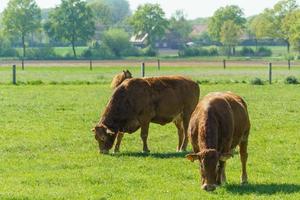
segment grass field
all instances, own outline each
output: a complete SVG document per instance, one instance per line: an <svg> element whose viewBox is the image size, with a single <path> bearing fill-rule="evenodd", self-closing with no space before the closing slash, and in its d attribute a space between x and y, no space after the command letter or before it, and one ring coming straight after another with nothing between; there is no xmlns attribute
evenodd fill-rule
<svg viewBox="0 0 300 200"><path fill-rule="evenodd" d="M185 153L176 153L177 133L173 124L162 126L151 124L149 136L149 147L151 152L148 156L141 154L142 144L138 133L125 136L121 148L121 154L99 155L98 146L90 130L97 121L112 92L108 85L113 75L122 69L117 67L107 68L97 68L91 72L84 68L29 68L18 75L21 84L17 86L10 85L10 68L0 68L0 141L0 199L133 199L291 199L300 200L300 126L299 122L300 110L300 85L286 85L282 82L286 76L292 74L299 78L300 70L297 68L289 71L283 68L275 68L274 73L275 84L260 86L249 85L247 81L256 76L267 77L266 69L258 68L237 68L227 71L204 68L167 68L157 72L155 68L147 70L147 75L172 74L183 74L191 76L195 80L209 80L209 83L201 84L201 96L213 91L232 91L243 96L248 104L252 127L250 135L248 169L249 185L239 186L240 166L239 155L228 161L227 170L228 184L210 193L201 190L197 163L192 163L184 158ZM135 76L139 76L139 68L129 68Z"/></svg>

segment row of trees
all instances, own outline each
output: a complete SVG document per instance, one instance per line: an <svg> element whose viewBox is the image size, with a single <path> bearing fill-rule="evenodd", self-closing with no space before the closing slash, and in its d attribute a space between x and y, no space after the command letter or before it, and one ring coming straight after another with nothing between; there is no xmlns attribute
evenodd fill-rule
<svg viewBox="0 0 300 200"><path fill-rule="evenodd" d="M229 6L218 9L210 20L209 23L209 33L213 40L218 41L228 48L229 53L235 54L235 47L239 42L240 37L243 33L247 33L252 38L256 41L256 50L259 39L260 40L267 38L277 39L285 42L287 46L287 51L289 54L291 43L294 48L300 50L300 10L296 0L283 0L275 4L273 8L264 10L260 15L250 17L247 21L242 10L236 6Z"/></svg>
<svg viewBox="0 0 300 200"><path fill-rule="evenodd" d="M61 42L68 43L72 46L74 58L77 56L76 45L81 44L86 45L88 41L99 40L98 44L93 43L92 48L86 55L93 53L92 50L100 46L104 49L110 49L107 51L113 51L116 56L121 56L123 50L127 48L134 51L130 46L129 39L131 35L143 36L147 35L147 51L152 52L156 50L155 42L163 37L167 37L181 46L192 39L190 35L194 21L188 21L182 11L177 11L170 19L166 19L164 12L158 4L145 4L138 7L137 11L131 13L129 5L126 0L62 0L60 5L51 10L41 10L37 5L35 0L10 0L7 7L1 15L1 34L13 41L20 41L23 49L23 57L26 57L26 41L31 37L48 37L47 43L53 44ZM210 19L204 20L208 25L208 31L199 36L204 41L216 44L221 45L225 48L228 55L235 54L235 47L238 45L243 34L247 34L258 43L258 41L267 38L282 40L287 44L287 50L289 53L291 45L300 51L300 10L296 0L280 0L273 8L264 10L261 14L246 19L242 10L237 6L228 6L218 9Z"/></svg>

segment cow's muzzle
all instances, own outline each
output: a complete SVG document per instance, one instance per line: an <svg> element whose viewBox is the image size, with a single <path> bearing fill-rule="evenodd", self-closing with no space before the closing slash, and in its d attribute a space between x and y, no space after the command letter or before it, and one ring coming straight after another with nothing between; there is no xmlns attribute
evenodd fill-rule
<svg viewBox="0 0 300 200"><path fill-rule="evenodd" d="M212 184L214 185L203 184L205 185L202 185L202 189L206 191L214 191L216 189L216 185Z"/></svg>
<svg viewBox="0 0 300 200"><path fill-rule="evenodd" d="M101 151L100 149L100 154L108 154L109 152L109 150L102 149Z"/></svg>

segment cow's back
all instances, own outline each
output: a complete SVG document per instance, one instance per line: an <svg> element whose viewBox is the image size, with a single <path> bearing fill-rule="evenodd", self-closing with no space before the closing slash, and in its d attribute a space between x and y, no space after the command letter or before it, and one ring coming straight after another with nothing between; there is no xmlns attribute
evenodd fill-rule
<svg viewBox="0 0 300 200"><path fill-rule="evenodd" d="M200 91L198 84L191 80L187 78L180 76L161 76L163 77L158 77L144 78L149 84L151 88L152 102L155 107L155 113L156 115L154 121L161 121L159 120L166 121L162 123L167 123L171 121L179 114L186 111L191 113L195 108L198 102Z"/></svg>
<svg viewBox="0 0 300 200"><path fill-rule="evenodd" d="M211 93L207 95L200 101L192 115L190 122L189 129L191 141L195 152L198 152L202 147L207 148L217 147L218 145L218 150L222 150L222 146L224 146L229 142L233 148L239 143L241 139L247 139L246 131L249 130L250 126L247 109L246 105L242 98L230 92L218 93Z"/></svg>

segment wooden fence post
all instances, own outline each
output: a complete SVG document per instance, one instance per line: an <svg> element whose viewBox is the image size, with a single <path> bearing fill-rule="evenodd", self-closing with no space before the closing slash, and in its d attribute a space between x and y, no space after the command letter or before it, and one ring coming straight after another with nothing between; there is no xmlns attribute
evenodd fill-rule
<svg viewBox="0 0 300 200"><path fill-rule="evenodd" d="M160 58L159 60L158 58L157 63L158 70L160 70Z"/></svg>
<svg viewBox="0 0 300 200"><path fill-rule="evenodd" d="M144 61L141 65L141 76L144 77L145 75L145 65Z"/></svg>
<svg viewBox="0 0 300 200"><path fill-rule="evenodd" d="M90 59L90 70L94 69L93 68L92 63L92 59Z"/></svg>
<svg viewBox="0 0 300 200"><path fill-rule="evenodd" d="M226 60L224 58L223 63L223 68L226 69Z"/></svg>
<svg viewBox="0 0 300 200"><path fill-rule="evenodd" d="M12 82L15 86L16 84L16 65L13 65L12 68Z"/></svg>
<svg viewBox="0 0 300 200"><path fill-rule="evenodd" d="M269 84L272 84L272 64L270 61L269 66Z"/></svg>

